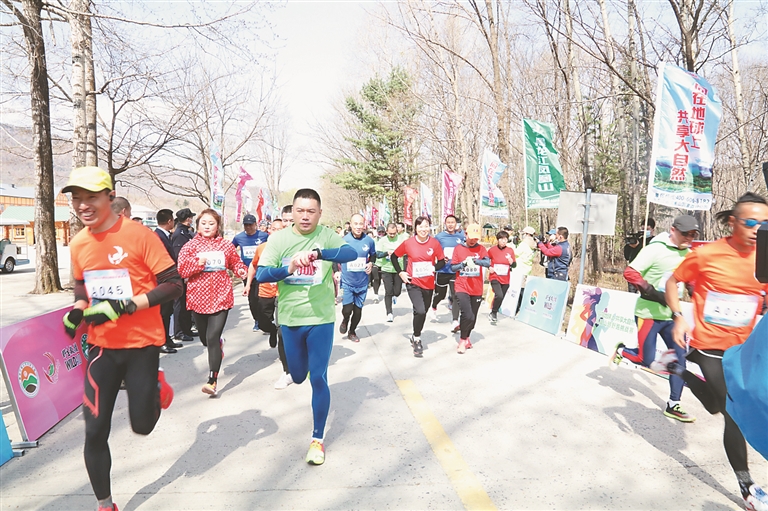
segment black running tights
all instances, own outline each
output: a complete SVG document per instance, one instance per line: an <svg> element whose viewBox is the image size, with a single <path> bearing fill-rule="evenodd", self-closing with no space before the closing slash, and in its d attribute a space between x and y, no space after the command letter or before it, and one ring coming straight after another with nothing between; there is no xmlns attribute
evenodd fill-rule
<svg viewBox="0 0 768 511"><path fill-rule="evenodd" d="M482 302L482 296L473 296L463 292L457 292L456 294L461 313L460 320L460 336L463 340L469 338L471 332L475 325L478 311Z"/></svg>
<svg viewBox="0 0 768 511"><path fill-rule="evenodd" d="M349 325L349 334L356 334L356 329L361 319L362 313L362 309L354 304L352 301L351 303L344 305L342 309L342 314L345 321L351 317L351 321Z"/></svg>
<svg viewBox="0 0 768 511"><path fill-rule="evenodd" d="M413 333L414 337L420 337L426 318L427 308L430 306L433 290L421 288L412 284L407 284L406 287L408 294L413 306Z"/></svg>
<svg viewBox="0 0 768 511"><path fill-rule="evenodd" d="M201 341L207 347L208 355L209 369L214 375L215 379L220 371L223 355L222 348L219 341L222 335L226 322L229 310L227 309L211 314L201 314L193 312L195 321Z"/></svg>

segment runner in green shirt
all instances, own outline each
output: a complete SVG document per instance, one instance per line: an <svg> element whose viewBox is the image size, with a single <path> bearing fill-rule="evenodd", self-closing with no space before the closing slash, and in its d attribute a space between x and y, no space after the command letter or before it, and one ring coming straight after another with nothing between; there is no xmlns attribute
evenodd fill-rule
<svg viewBox="0 0 768 511"><path fill-rule="evenodd" d="M379 238L376 242L376 247L377 263L380 263L380 273L385 292L385 305L387 316L387 322L393 322L393 316L392 305L396 302L396 298L400 296L402 289L402 282L390 259L391 255L394 251L403 241L397 233L397 225L394 223L389 223L386 232L386 236ZM402 267L405 267L402 257L399 261Z"/></svg>
<svg viewBox="0 0 768 511"><path fill-rule="evenodd" d="M318 225L322 213L320 196L314 189L299 189L293 198L293 228L274 233L260 258L256 276L258 282L278 282L279 297L278 310L289 371L294 383L300 384L309 376L312 387L312 404L314 424L312 439L306 459L309 464L318 465L324 463L325 453L323 442L325 426L330 406L330 391L327 379L327 371L333 344L335 312L334 287L332 277L332 263L352 262L357 256L356 251L348 245L331 229Z"/></svg>

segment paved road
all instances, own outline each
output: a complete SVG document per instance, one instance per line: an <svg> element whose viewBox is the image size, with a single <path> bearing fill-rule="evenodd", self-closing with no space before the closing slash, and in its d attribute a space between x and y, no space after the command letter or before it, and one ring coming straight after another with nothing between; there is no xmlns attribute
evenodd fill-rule
<svg viewBox="0 0 768 511"><path fill-rule="evenodd" d="M410 309L405 295L395 308L396 322L386 324L383 304L365 306L359 345L337 337L329 371L332 393L332 407L326 434L327 456L325 466L311 467L303 461L312 431L309 383L279 391L272 388L281 371L276 352L261 333L253 333L245 299L238 297L225 332L227 345L218 398L210 399L199 391L208 374L204 348L196 341L160 360L177 395L152 434L144 438L130 432L124 392L119 397L111 431L113 495L121 510L269 509L463 509L495 507L499 509L691 509L724 510L741 508L736 483L721 447L722 418L709 416L689 393L684 394L684 405L700 419L690 426L665 418L660 411L668 392L666 381L641 370L608 368L605 357L507 318L491 327L485 309L473 338L474 348L464 355L455 354L457 338L448 332L449 312L441 305L440 323L426 323L424 359L414 359L409 347ZM82 461L83 419L79 409L43 437L39 447L0 468L1 509L93 509L95 502ZM752 472L761 483L768 483L767 463L752 450Z"/></svg>

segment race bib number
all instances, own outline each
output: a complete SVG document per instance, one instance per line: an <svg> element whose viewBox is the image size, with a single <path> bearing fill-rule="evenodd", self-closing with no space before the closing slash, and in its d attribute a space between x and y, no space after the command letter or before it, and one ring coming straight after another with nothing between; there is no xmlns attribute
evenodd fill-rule
<svg viewBox="0 0 768 511"><path fill-rule="evenodd" d="M463 277L479 277L481 273L481 267L476 265L476 266L470 268L470 267L463 268L460 272L459 275Z"/></svg>
<svg viewBox="0 0 768 511"><path fill-rule="evenodd" d="M422 278L432 276L434 275L434 266L431 261L424 261L420 262L412 262L412 278Z"/></svg>
<svg viewBox="0 0 768 511"><path fill-rule="evenodd" d="M443 250L446 259L448 259L450 261L452 258L454 250L455 247L445 247Z"/></svg>
<svg viewBox="0 0 768 511"><path fill-rule="evenodd" d="M364 272L367 262L365 257L359 257L355 260L346 263L346 269L351 272Z"/></svg>
<svg viewBox="0 0 768 511"><path fill-rule="evenodd" d="M226 269L225 261L226 262L225 256L223 251L212 251L208 252L202 252L198 253L198 258L205 258L206 262L203 271L208 272L221 271Z"/></svg>
<svg viewBox="0 0 768 511"><path fill-rule="evenodd" d="M310 286L320 284L322 281L322 274L319 260L314 262L307 267L297 268L293 274L284 279L284 283L291 285ZM288 266L292 258L283 258L282 262L283 266Z"/></svg>
<svg viewBox="0 0 768 511"><path fill-rule="evenodd" d="M509 265L505 264L494 264L494 269L497 275L501 276L505 276L509 274Z"/></svg>
<svg viewBox="0 0 768 511"><path fill-rule="evenodd" d="M257 246L243 246L242 248L243 258L246 259L253 259L255 255L257 248Z"/></svg>
<svg viewBox="0 0 768 511"><path fill-rule="evenodd" d="M750 325L756 314L759 303L759 297L750 295L732 295L708 291L704 307L704 318L705 322L718 325L730 327L742 327Z"/></svg>
<svg viewBox="0 0 768 511"><path fill-rule="evenodd" d="M84 277L86 289L91 300L108 300L106 299L120 300L132 298L132 287L129 273L127 269L115 269L113 270L93 270L84 272Z"/></svg>

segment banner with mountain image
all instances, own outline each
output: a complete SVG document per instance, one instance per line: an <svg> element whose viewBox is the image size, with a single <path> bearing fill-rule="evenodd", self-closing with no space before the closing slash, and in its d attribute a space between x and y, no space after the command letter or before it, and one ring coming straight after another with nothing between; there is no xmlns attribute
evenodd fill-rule
<svg viewBox="0 0 768 511"><path fill-rule="evenodd" d="M685 210L710 210L712 203L712 177L715 154L715 143L722 112L721 102L713 86L700 76L673 65L662 63L660 67L656 96L654 122L654 134L649 172L647 201Z"/></svg>

